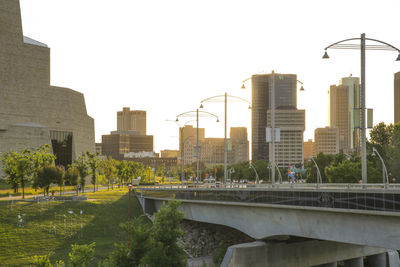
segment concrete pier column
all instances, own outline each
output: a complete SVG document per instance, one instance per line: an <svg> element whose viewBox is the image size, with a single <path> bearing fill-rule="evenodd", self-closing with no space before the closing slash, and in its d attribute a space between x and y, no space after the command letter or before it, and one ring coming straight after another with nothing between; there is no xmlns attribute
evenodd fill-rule
<svg viewBox="0 0 400 267"><path fill-rule="evenodd" d="M358 257L360 258L356 258L347 260L344 261L344 267L363 267L364 265L363 257Z"/></svg>
<svg viewBox="0 0 400 267"><path fill-rule="evenodd" d="M387 252L388 258L388 266L391 267L396 267L400 266L400 261L398 252L394 250L390 250Z"/></svg>
<svg viewBox="0 0 400 267"><path fill-rule="evenodd" d="M331 262L333 263L321 264L323 265L318 265L318 267L337 267L337 262Z"/></svg>
<svg viewBox="0 0 400 267"><path fill-rule="evenodd" d="M380 267L386 267L386 253L382 253L380 254L372 255L367 257L369 265L369 266Z"/></svg>

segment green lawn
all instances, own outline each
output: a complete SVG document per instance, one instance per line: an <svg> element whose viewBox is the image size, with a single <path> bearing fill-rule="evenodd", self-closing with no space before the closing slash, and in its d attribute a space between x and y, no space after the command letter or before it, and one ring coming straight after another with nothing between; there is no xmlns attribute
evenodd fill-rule
<svg viewBox="0 0 400 267"><path fill-rule="evenodd" d="M44 255L50 252L56 252L51 259L62 259L67 263L71 245L72 243L85 244L96 242L96 261L105 258L112 250L114 242L125 242L127 238L119 226L119 224L128 220L128 199L127 188L93 193L85 193L92 201L70 202L56 202L52 201L39 203L23 201L16 201L12 202L4 200L0 201L0 266L29 266L33 255ZM133 198L133 216L138 217L142 212L140 205L136 198ZM18 215L22 216L22 222L19 222Z"/></svg>

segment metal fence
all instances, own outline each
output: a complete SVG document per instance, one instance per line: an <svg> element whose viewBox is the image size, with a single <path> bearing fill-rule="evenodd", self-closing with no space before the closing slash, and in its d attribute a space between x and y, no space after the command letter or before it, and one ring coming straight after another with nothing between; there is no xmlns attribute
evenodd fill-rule
<svg viewBox="0 0 400 267"><path fill-rule="evenodd" d="M320 189L309 190L273 189L239 189L235 188L225 189L210 189L204 188L182 189L160 188L137 188L136 190L144 196L170 199L175 195L175 199L186 200L217 201L231 202L252 203L300 206L307 207L317 207L360 210L381 211L400 212L400 192L396 190L348 190L330 189L326 190Z"/></svg>

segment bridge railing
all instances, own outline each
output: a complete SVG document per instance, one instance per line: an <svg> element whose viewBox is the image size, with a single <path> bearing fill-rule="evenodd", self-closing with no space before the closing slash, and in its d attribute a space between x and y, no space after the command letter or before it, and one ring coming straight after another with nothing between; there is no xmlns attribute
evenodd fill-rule
<svg viewBox="0 0 400 267"><path fill-rule="evenodd" d="M216 190L224 188L255 189L293 189L297 190L310 189L336 189L359 190L400 190L400 184L362 184L340 183L327 183L323 184L313 183L277 183L273 185L271 184L241 184L237 183L221 185L218 186L214 184L208 183L203 184L193 184L179 185L175 184L167 185L159 185L139 186L145 188L163 188L178 189L197 188L199 189L204 188L209 189Z"/></svg>
<svg viewBox="0 0 400 267"><path fill-rule="evenodd" d="M344 187L317 188L311 187L295 188L287 187L276 187L272 188L264 187L248 187L244 188L240 187L213 188L201 187L189 187L178 185L170 186L157 186L139 187L135 188L136 192L143 197L165 199L175 198L181 200L223 202L250 203L264 204L285 205L307 207L365 210L373 211L400 212L400 190L374 187L365 189L361 187L354 188Z"/></svg>

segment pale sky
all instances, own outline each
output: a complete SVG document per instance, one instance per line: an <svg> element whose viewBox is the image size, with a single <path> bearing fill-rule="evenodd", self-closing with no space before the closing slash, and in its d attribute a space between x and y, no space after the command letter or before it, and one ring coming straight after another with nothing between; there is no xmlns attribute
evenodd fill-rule
<svg viewBox="0 0 400 267"><path fill-rule="evenodd" d="M157 152L163 149L178 149L178 126L166 119L174 120L177 114L196 109L204 98L227 93L251 100L251 82L246 82L247 90L241 90L242 81L253 74L274 72L296 74L304 84L305 92L298 92L298 109L306 109L306 123L305 140L314 138L314 128L328 126L328 89L331 84L338 84L341 77L360 76L360 50L329 50L330 60L322 60L324 47L344 39L358 37L365 32L367 37L381 40L400 48L399 20L400 1L344 0L333 1L311 0L247 1L223 0L204 0L200 1L182 0L20 0L24 35L45 43L51 48L51 84L69 88L84 93L88 114L95 119L96 142L102 141L100 136L116 129L116 112L124 107L147 110L147 133L154 136L154 148ZM400 71L400 62L396 62L397 53L393 51L367 51L366 94L367 108L374 108L374 123L382 122L393 123L393 73ZM251 140L251 113L246 104L232 103L228 111L228 126L246 126ZM224 131L223 123L215 123L214 119L200 118L200 127L206 127L206 137L223 137ZM223 122L224 110L223 103L209 103L204 110L217 114Z"/></svg>

